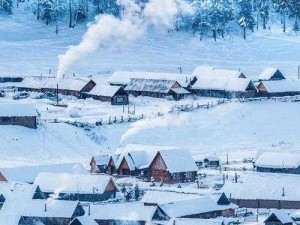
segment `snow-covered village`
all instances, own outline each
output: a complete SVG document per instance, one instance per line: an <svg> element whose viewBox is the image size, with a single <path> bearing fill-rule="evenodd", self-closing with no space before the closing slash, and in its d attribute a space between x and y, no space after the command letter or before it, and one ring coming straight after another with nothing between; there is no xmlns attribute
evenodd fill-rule
<svg viewBox="0 0 300 225"><path fill-rule="evenodd" d="M300 33L300 0L0 0L0 225L240 225L300 225Z"/></svg>

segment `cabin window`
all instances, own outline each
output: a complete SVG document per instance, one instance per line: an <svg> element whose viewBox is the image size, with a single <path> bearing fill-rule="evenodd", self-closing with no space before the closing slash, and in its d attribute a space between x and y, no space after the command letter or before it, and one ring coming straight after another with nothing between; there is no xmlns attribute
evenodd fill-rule
<svg viewBox="0 0 300 225"><path fill-rule="evenodd" d="M116 100L117 103L123 103L124 101L124 97L117 97Z"/></svg>
<svg viewBox="0 0 300 225"><path fill-rule="evenodd" d="M186 177L187 179L191 179L192 177L192 172L186 172Z"/></svg>
<svg viewBox="0 0 300 225"><path fill-rule="evenodd" d="M180 173L173 173L172 175L173 179L180 179Z"/></svg>

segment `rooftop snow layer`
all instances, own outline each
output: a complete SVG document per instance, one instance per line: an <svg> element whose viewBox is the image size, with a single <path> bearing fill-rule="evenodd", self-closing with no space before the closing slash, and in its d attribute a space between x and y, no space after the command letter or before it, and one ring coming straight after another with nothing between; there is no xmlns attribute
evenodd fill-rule
<svg viewBox="0 0 300 225"><path fill-rule="evenodd" d="M298 187L300 182L300 175L286 174L264 173L255 172L250 174L245 177L243 183L235 183L227 182L221 190L228 196L234 199L242 199L255 200L259 199L268 200L277 200L296 201L300 201L300 191Z"/></svg>
<svg viewBox="0 0 300 225"><path fill-rule="evenodd" d="M185 172L197 171L198 169L189 150L185 149L173 149L169 150L160 150L159 152L161 155L170 173Z"/></svg>
<svg viewBox="0 0 300 225"><path fill-rule="evenodd" d="M28 117L37 116L37 112L34 106L30 104L23 104L5 103L1 103L0 106L0 117Z"/></svg>
<svg viewBox="0 0 300 225"><path fill-rule="evenodd" d="M274 210L271 215L274 214L280 221L281 222L284 224L290 223L294 223L294 222L290 215L286 214L288 213L282 210Z"/></svg>
<svg viewBox="0 0 300 225"><path fill-rule="evenodd" d="M287 153L281 152L283 153L275 152L265 152L261 154L255 162L255 166L259 167L276 168L298 168L300 165L300 154L294 153Z"/></svg>
<svg viewBox="0 0 300 225"><path fill-rule="evenodd" d="M198 78L202 77L206 77L225 78L241 78L242 74L243 73L237 70L232 70L218 69L213 67L207 66L199 66L193 71L192 75L197 77Z"/></svg>
<svg viewBox="0 0 300 225"><path fill-rule="evenodd" d="M274 74L275 74L278 69L276 68L274 68L268 67L264 69L259 76L259 79L262 80L270 80Z"/></svg>
<svg viewBox="0 0 300 225"><path fill-rule="evenodd" d="M97 193L104 193L108 184L113 179L107 175L91 175L89 174L85 175L79 174L79 175L63 173L39 173L34 182L35 185L38 185L43 192L54 192L58 191L62 193L93 193L93 187L98 189Z"/></svg>
<svg viewBox="0 0 300 225"><path fill-rule="evenodd" d="M110 84L121 85L127 85L130 83L130 79L135 78L149 79L162 80L172 80L176 81L183 87L187 87L190 83L194 76L186 74L172 73L166 73L146 72L139 72L121 71L117 71L110 77L109 82Z"/></svg>
<svg viewBox="0 0 300 225"><path fill-rule="evenodd" d="M277 81L263 81L261 82L264 86L265 87L267 92L270 93L276 93L293 92L300 92L300 81L298 80L281 80Z"/></svg>
<svg viewBox="0 0 300 225"><path fill-rule="evenodd" d="M120 90L120 88L119 86L107 85L97 85L89 92L87 92L88 94L93 95L99 96L112 97Z"/></svg>

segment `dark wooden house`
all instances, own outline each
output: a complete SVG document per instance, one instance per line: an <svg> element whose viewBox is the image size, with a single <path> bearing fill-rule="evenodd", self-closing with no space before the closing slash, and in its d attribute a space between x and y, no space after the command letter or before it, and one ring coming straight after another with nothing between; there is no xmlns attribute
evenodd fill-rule
<svg viewBox="0 0 300 225"><path fill-rule="evenodd" d="M209 167L219 167L220 165L220 158L218 156L214 155L210 155L206 156L203 160L204 166Z"/></svg>
<svg viewBox="0 0 300 225"><path fill-rule="evenodd" d="M285 211L279 210L277 210L270 214L266 220L264 222L265 225L293 225L294 223L294 222L290 215L288 215Z"/></svg>
<svg viewBox="0 0 300 225"><path fill-rule="evenodd" d="M195 94L201 96L209 97L228 98L248 98L255 97L257 93L257 88L251 80L247 79L235 78L213 77L201 77L197 79L196 83L192 86L190 90Z"/></svg>
<svg viewBox="0 0 300 225"><path fill-rule="evenodd" d="M52 200L48 202L45 200L32 200L28 202L27 209L24 208L21 212L21 217L18 224L21 225L36 224L38 223L50 225L68 225L75 217L82 216L86 213L83 208L77 201L71 202L73 201Z"/></svg>
<svg viewBox="0 0 300 225"><path fill-rule="evenodd" d="M63 173L40 173L34 182L34 184L39 186L42 192L46 198L56 193L56 199L64 200L77 201L94 202L103 201L115 198L118 190L116 185L114 181L110 176L106 175L75 175ZM61 184L65 184L62 189ZM59 189L59 193L55 192ZM69 182L64 182L67 180Z"/></svg>
<svg viewBox="0 0 300 225"><path fill-rule="evenodd" d="M55 77L25 77L21 83L19 84L18 89L19 91L40 92L47 92L56 93L64 95L69 95L74 96L79 98L82 97L82 93L88 92L92 90L96 85L96 84L92 79L78 78L63 78L59 80Z"/></svg>
<svg viewBox="0 0 300 225"><path fill-rule="evenodd" d="M282 80L286 79L280 70L276 68L265 68L261 73L259 76L259 81L267 81Z"/></svg>
<svg viewBox="0 0 300 225"><path fill-rule="evenodd" d="M17 125L26 127L31 128L37 128L37 112L33 105L25 104L0 104L0 125Z"/></svg>
<svg viewBox="0 0 300 225"><path fill-rule="evenodd" d="M112 106L113 105L126 105L129 103L128 94L124 89L119 86L103 85L96 85L90 92L86 92L82 94L83 98L91 98L104 102L110 102Z"/></svg>
<svg viewBox="0 0 300 225"><path fill-rule="evenodd" d="M264 152L255 160L254 167L255 167L257 172L279 173L281 173L300 174L300 154L295 153L279 152Z"/></svg>
<svg viewBox="0 0 300 225"><path fill-rule="evenodd" d="M191 181L195 181L196 174L198 169L193 159L191 154L188 150L182 149L173 149L169 150L160 150L156 155L151 163L149 167L149 175L150 179L157 182L172 183L178 183Z"/></svg>
<svg viewBox="0 0 300 225"><path fill-rule="evenodd" d="M259 83L257 87L258 91L258 96L261 97L268 97L268 98L272 97L276 97L291 96L300 95L300 81L296 80L278 80L276 81L263 81Z"/></svg>
<svg viewBox="0 0 300 225"><path fill-rule="evenodd" d="M93 173L107 173L108 171L108 164L111 157L110 155L95 155L97 156L93 156L90 163L90 172Z"/></svg>
<svg viewBox="0 0 300 225"><path fill-rule="evenodd" d="M124 89L128 94L132 94L134 96L146 96L158 98L164 98L168 96L172 96L175 100L179 100L182 99L189 94L191 93L185 89L175 80L162 80L152 79L136 78L132 78L129 83Z"/></svg>

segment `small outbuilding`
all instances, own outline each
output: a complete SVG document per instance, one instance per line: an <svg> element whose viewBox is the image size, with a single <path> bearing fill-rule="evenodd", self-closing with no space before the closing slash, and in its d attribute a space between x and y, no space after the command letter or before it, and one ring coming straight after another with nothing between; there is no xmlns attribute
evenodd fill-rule
<svg viewBox="0 0 300 225"><path fill-rule="evenodd" d="M288 215L285 211L281 210L276 210L268 216L268 217L264 222L265 225L293 225L294 223L294 222L290 215Z"/></svg>
<svg viewBox="0 0 300 225"><path fill-rule="evenodd" d="M204 164L204 166L209 167L219 167L220 165L220 158L218 156L214 155L210 155L206 156L203 160Z"/></svg>
<svg viewBox="0 0 300 225"><path fill-rule="evenodd" d="M113 105L126 105L129 103L128 96L127 92L122 88L120 86L102 85L96 85L90 92L86 92L82 94L83 96L83 98L91 98L104 102L110 102L112 106Z"/></svg>
<svg viewBox="0 0 300 225"><path fill-rule="evenodd" d="M105 155L97 155L92 157L90 164L90 172L93 173L107 173L108 169L108 164L111 156L109 155L103 154Z"/></svg>
<svg viewBox="0 0 300 225"><path fill-rule="evenodd" d="M36 129L37 127L37 112L33 105L27 104L0 104L0 125L17 125Z"/></svg>

